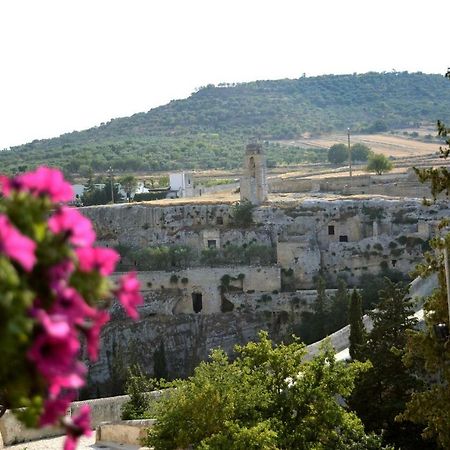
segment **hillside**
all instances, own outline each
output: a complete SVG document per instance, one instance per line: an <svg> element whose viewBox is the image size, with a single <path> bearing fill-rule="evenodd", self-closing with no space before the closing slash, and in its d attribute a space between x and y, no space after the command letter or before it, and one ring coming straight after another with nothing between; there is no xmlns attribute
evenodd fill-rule
<svg viewBox="0 0 450 450"><path fill-rule="evenodd" d="M378 132L435 122L438 118L448 122L450 118L450 84L442 76L418 73L395 72L346 75L331 75L290 80L258 81L233 85L207 86L183 100L173 101L166 105L128 117L116 119L85 131L68 133L57 138L32 142L0 153L0 164L4 169L14 171L20 166L30 167L44 163L63 167L67 173L82 173L91 168L95 171L104 171L111 165L116 171L159 170L190 168L232 168L240 165L244 143L255 138L267 141L293 140L305 133L318 135L332 131L345 131L349 126L355 132ZM266 151L270 165L322 160L325 154L314 149L286 146L278 142L267 144Z"/></svg>

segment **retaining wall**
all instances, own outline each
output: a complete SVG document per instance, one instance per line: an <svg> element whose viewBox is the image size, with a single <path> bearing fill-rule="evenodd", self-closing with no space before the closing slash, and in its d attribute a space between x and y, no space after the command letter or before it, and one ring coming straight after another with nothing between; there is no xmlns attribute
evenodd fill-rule
<svg viewBox="0 0 450 450"><path fill-rule="evenodd" d="M7 410L4 416L0 417L0 449L6 446L16 443L42 439L55 436L60 436L64 434L64 429L57 427L47 427L39 429L26 428L14 415L11 410ZM128 395L119 396L72 402L68 410L68 415L71 415L83 405L86 404L91 407L91 424L93 428L98 427L101 422L120 421L121 417L121 408L129 399ZM148 394L157 399L160 394L159 390Z"/></svg>

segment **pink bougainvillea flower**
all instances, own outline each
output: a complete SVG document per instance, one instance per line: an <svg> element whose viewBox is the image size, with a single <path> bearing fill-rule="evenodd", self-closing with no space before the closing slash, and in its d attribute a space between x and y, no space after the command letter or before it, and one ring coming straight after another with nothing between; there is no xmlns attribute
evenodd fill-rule
<svg viewBox="0 0 450 450"><path fill-rule="evenodd" d="M130 272L123 276L119 280L119 287L115 292L120 302L129 316L135 320L139 317L136 307L143 304L143 298L140 292L140 284L135 272Z"/></svg>
<svg viewBox="0 0 450 450"><path fill-rule="evenodd" d="M0 214L0 253L6 254L9 257L17 262L27 271L31 271L36 262L36 258L35 254L36 244L33 240L22 234L12 225L7 216Z"/></svg>
<svg viewBox="0 0 450 450"><path fill-rule="evenodd" d="M48 195L53 202L64 202L72 200L73 196L73 190L70 184L65 181L62 172L57 169L45 167L38 167L35 171L25 173L14 178L10 183L10 189L13 188L29 192L35 195Z"/></svg>
<svg viewBox="0 0 450 450"><path fill-rule="evenodd" d="M68 418L65 422L66 430L67 435L64 444L64 450L75 450L79 437L83 435L86 436L92 436L92 430L90 424L90 407L87 405L83 405L72 418Z"/></svg>
<svg viewBox="0 0 450 450"><path fill-rule="evenodd" d="M90 317L88 322L81 326L81 328L84 332L86 337L87 343L87 349L90 359L93 361L97 360L98 356L98 350L100 334L102 328L104 324L108 322L110 318L110 314L106 311L102 310L96 310L94 315Z"/></svg>
<svg viewBox="0 0 450 450"><path fill-rule="evenodd" d="M70 404L76 397L75 392L70 392L65 394L58 397L46 399L44 403L44 410L40 418L40 426L44 427L43 426L56 424L61 417L64 416Z"/></svg>
<svg viewBox="0 0 450 450"><path fill-rule="evenodd" d="M66 233L70 241L74 246L83 247L90 246L95 242L96 235L92 227L91 221L78 212L76 209L63 206L48 220L49 229L54 233Z"/></svg>
<svg viewBox="0 0 450 450"><path fill-rule="evenodd" d="M81 271L88 272L96 270L103 276L108 276L113 272L120 257L116 251L112 249L99 247L84 247L82 248L77 248L76 253L79 263L79 267Z"/></svg>

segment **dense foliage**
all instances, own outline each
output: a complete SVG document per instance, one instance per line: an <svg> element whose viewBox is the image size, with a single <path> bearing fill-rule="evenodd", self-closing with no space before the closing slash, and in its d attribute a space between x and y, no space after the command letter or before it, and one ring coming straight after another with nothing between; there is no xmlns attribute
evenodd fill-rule
<svg viewBox="0 0 450 450"><path fill-rule="evenodd" d="M404 360L407 365L411 366L429 382L427 386L423 391L415 392L407 404L405 413L401 415L401 419L408 420L425 426L424 436L436 439L441 448L446 449L450 448L450 340L448 333L449 325L449 310L444 270L444 255L440 252L436 254L427 253L425 262L417 269L422 276L428 276L435 272L438 272L439 288L425 301L424 308L425 330L409 332L406 354ZM448 233L444 239L436 238L432 241L432 247L437 249L450 248L450 237ZM446 329L447 336L442 336L438 334L435 327L440 324Z"/></svg>
<svg viewBox="0 0 450 450"><path fill-rule="evenodd" d="M373 329L368 333L366 341L359 347L356 357L362 361L370 360L373 366L358 378L355 389L350 398L349 404L363 422L367 431L372 431L383 435L383 440L397 448L422 450L435 447L432 443L424 442L421 437L422 429L410 422L401 422L395 421L396 416L404 411L406 403L410 400L413 390L421 390L422 384L414 371L406 368L402 360L406 352L407 330L413 330L417 323L417 319L413 315L412 302L406 298L408 290L401 284L395 284L386 280L385 289L380 292L380 301L376 309L368 313L373 321Z"/></svg>
<svg viewBox="0 0 450 450"><path fill-rule="evenodd" d="M418 73L392 72L302 78L291 80L259 81L234 85L206 86L186 99L174 101L145 113L136 114L130 117L115 119L85 131L69 133L54 139L35 141L0 153L0 165L13 172L42 163L60 166L68 173L87 173L90 167L95 171L106 171L111 165L115 171L145 171L190 168L234 168L240 166L244 147L249 139L274 140L291 139L305 132L320 133L335 130L378 131L415 125L421 122L432 122L436 116L448 121L450 94L444 88L445 79L441 76ZM327 153L322 150L306 149L270 144L265 148L269 164L324 161Z"/></svg>
<svg viewBox="0 0 450 450"><path fill-rule="evenodd" d="M350 365L335 361L334 352L325 346L318 356L306 362L304 345L296 341L288 345L282 344L274 347L265 332L261 332L259 342L250 343L243 347L236 347L237 357L232 363L222 350L213 350L210 363L203 362L196 369L194 375L186 380L180 380L167 384L171 388L156 406L157 423L149 432L146 444L158 450L185 448L216 450L275 450L279 449L358 450L381 448L379 439L373 435L367 435L358 417L347 410L339 400L349 396L354 386L355 376L369 368L368 364L356 362Z"/></svg>

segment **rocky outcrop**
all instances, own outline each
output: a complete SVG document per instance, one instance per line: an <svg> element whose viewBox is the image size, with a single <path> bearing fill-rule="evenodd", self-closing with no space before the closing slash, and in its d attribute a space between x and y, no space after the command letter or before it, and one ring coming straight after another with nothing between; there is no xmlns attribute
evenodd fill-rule
<svg viewBox="0 0 450 450"><path fill-rule="evenodd" d="M233 347L237 344L243 344L256 339L260 330L267 330L274 341L278 342L291 334L292 327L300 322L301 318L300 312L273 311L249 312L242 311L207 315L184 314L172 315L146 315L145 308L139 320L134 322L126 318L116 311L112 321L103 329L100 355L98 361L89 365L88 384L83 395L87 397L102 397L121 393L127 370L132 364L139 364L145 373L151 376L165 375L172 378L189 376L200 362L207 359L212 348L222 347L228 354L233 354Z"/></svg>

